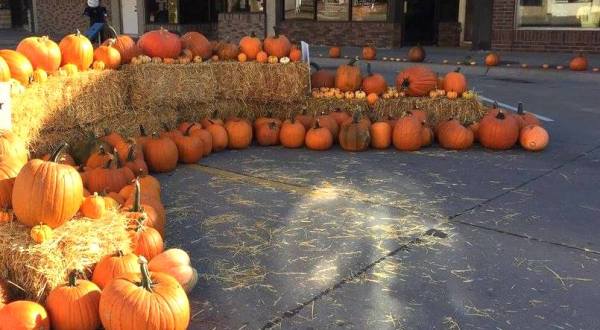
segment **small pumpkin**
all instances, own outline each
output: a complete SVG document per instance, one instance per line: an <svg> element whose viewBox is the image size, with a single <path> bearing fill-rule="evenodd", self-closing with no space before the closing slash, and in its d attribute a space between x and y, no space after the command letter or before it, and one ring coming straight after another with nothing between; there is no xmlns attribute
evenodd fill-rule
<svg viewBox="0 0 600 330"><path fill-rule="evenodd" d="M244 53L240 53L238 56L238 62L243 63L247 61L248 59L246 54Z"/></svg>
<svg viewBox="0 0 600 330"><path fill-rule="evenodd" d="M441 146L446 149L455 150L464 150L469 148L473 145L474 137L473 132L469 129L461 124L458 120L454 119L450 119L450 120L443 122L440 126L438 130L438 140Z"/></svg>
<svg viewBox="0 0 600 330"><path fill-rule="evenodd" d="M259 63L267 63L268 59L268 54L266 52L262 51L261 51L257 54L256 59L256 61Z"/></svg>
<svg viewBox="0 0 600 330"><path fill-rule="evenodd" d="M56 228L73 217L79 209L83 198L83 183L79 173L71 166L56 163L64 149L69 145L65 143L56 150L49 161L34 159L30 161L24 166L16 177L13 190L12 203L15 214L21 223L31 227L42 222L52 228Z"/></svg>
<svg viewBox="0 0 600 330"><path fill-rule="evenodd" d="M379 96L375 93L371 93L367 95L367 102L369 106L374 107L377 103L379 99Z"/></svg>
<svg viewBox="0 0 600 330"><path fill-rule="evenodd" d="M409 68L408 68L398 74L396 78L396 87L397 89L405 92L407 96L427 96L430 91L435 89L438 82L436 74L428 68L424 66L414 66Z"/></svg>
<svg viewBox="0 0 600 330"><path fill-rule="evenodd" d="M579 53L571 59L569 65L570 70L575 71L586 71L588 67L588 61L586 57L581 53Z"/></svg>
<svg viewBox="0 0 600 330"><path fill-rule="evenodd" d="M394 127L392 141L396 149L403 151L414 151L419 150L422 146L422 131L423 127L421 122L410 111L407 115L399 119Z"/></svg>
<svg viewBox="0 0 600 330"><path fill-rule="evenodd" d="M102 71L106 69L106 64L102 61L95 60L92 65L92 69L96 71Z"/></svg>
<svg viewBox="0 0 600 330"><path fill-rule="evenodd" d="M275 64L279 63L279 59L275 56L269 56L267 60L267 63L271 64Z"/></svg>
<svg viewBox="0 0 600 330"><path fill-rule="evenodd" d="M113 155L106 151L104 146L105 145L101 144L98 146L98 150L96 153L92 153L88 158L85 164L85 168L92 169L105 166L106 165L108 161L113 159Z"/></svg>
<svg viewBox="0 0 600 330"><path fill-rule="evenodd" d="M93 192L95 194L85 197L80 209L80 211L84 217L95 219L101 219L106 211L106 206L105 201L103 197L99 196L97 192Z"/></svg>
<svg viewBox="0 0 600 330"><path fill-rule="evenodd" d="M50 227L41 223L40 224L35 226L31 228L30 232L30 236L33 241L38 244L40 244L52 239L54 235L53 234L53 229Z"/></svg>
<svg viewBox="0 0 600 330"><path fill-rule="evenodd" d="M329 57L332 58L340 58L341 56L341 48L337 46L334 46L329 49Z"/></svg>
<svg viewBox="0 0 600 330"><path fill-rule="evenodd" d="M113 46L116 41L115 39L111 39L107 45L102 45L94 51L94 61L100 61L104 63L106 68L111 69L118 69L121 64L121 55L119 51L115 48Z"/></svg>
<svg viewBox="0 0 600 330"><path fill-rule="evenodd" d="M371 63L367 63L367 69L368 75L363 79L362 84L362 90L367 94L373 93L377 95L382 95L386 91L388 87L384 77L380 74L376 74L372 73L371 67Z"/></svg>
<svg viewBox="0 0 600 330"><path fill-rule="evenodd" d="M365 60L375 60L377 55L377 52L375 48L371 46L364 46L362 50L362 58Z"/></svg>
<svg viewBox="0 0 600 330"><path fill-rule="evenodd" d="M529 151L540 151L545 149L549 143L549 135L547 131L542 127L538 125L527 125L521 129L519 139L520 145L525 149Z"/></svg>
<svg viewBox="0 0 600 330"><path fill-rule="evenodd" d="M176 169L179 158L179 152L175 143L170 139L166 137L160 137L157 133L153 133L151 138L147 140L143 143L143 151L145 160L149 170L156 173L161 173L170 172Z"/></svg>
<svg viewBox="0 0 600 330"><path fill-rule="evenodd" d="M61 53L61 66L65 67L65 65L71 64L76 66L79 71L85 71L92 65L94 58L94 51L93 46L89 39L83 35L82 35L79 30L74 34L67 35L60 41L59 46Z"/></svg>
<svg viewBox="0 0 600 330"><path fill-rule="evenodd" d="M314 119L313 116L308 115L307 113L307 109L305 107L301 113L295 116L294 120L300 122L305 128L305 130L309 130L312 127Z"/></svg>
<svg viewBox="0 0 600 330"><path fill-rule="evenodd" d="M302 59L302 51L297 46L293 46L291 50L289 56L288 56L291 62L300 62Z"/></svg>
<svg viewBox="0 0 600 330"><path fill-rule="evenodd" d="M426 59L426 54L425 50L422 46L418 45L417 46L411 47L408 52L408 60L411 62L422 62Z"/></svg>
<svg viewBox="0 0 600 330"><path fill-rule="evenodd" d="M68 283L61 285L51 290L46 300L46 306L53 329L71 329L94 330L100 327L100 320L98 311L101 292L99 287L91 281L77 279L78 271L73 271L69 274Z"/></svg>
<svg viewBox="0 0 600 330"><path fill-rule="evenodd" d="M280 34L279 29L276 27L274 28L275 34L274 36L270 36L265 39L263 43L264 51L270 56L274 56L278 58L285 57L289 56L291 49L291 44L289 40L286 36Z"/></svg>
<svg viewBox="0 0 600 330"><path fill-rule="evenodd" d="M113 279L118 278L128 273L133 273L138 270L137 257L133 254L125 254L121 251L116 251L115 254L103 257L95 266L92 276L92 280L100 289L104 289Z"/></svg>
<svg viewBox="0 0 600 330"><path fill-rule="evenodd" d="M391 145L392 135L392 126L386 121L381 121L381 120L372 124L370 128L371 142L371 146L376 149L387 149Z"/></svg>
<svg viewBox="0 0 600 330"><path fill-rule="evenodd" d="M77 75L79 71L77 65L68 63L62 66L59 70L60 71L64 72L66 76L71 77Z"/></svg>
<svg viewBox="0 0 600 330"><path fill-rule="evenodd" d="M295 119L287 120L282 124L280 131L280 141L283 146L287 148L298 148L302 147L304 143L306 130L303 124Z"/></svg>
<svg viewBox="0 0 600 330"><path fill-rule="evenodd" d="M498 54L494 52L492 52L487 54L484 61L486 66L491 67L496 66L500 63L500 59Z"/></svg>
<svg viewBox="0 0 600 330"><path fill-rule="evenodd" d="M11 131L0 129L0 158L11 159L19 162L23 164L27 162L29 157L29 153L23 140L13 133Z"/></svg>
<svg viewBox="0 0 600 330"><path fill-rule="evenodd" d="M85 173L84 185L91 192L119 192L124 187L128 185L135 176L132 170L126 167L122 167L117 154L115 149L115 155L110 159L106 163L103 167L88 169Z"/></svg>
<svg viewBox="0 0 600 330"><path fill-rule="evenodd" d="M361 120L362 115L360 111L356 111L353 116L352 120L341 125L339 136L339 143L343 150L350 151L362 151L367 150L371 142L370 127L370 123Z"/></svg>
<svg viewBox="0 0 600 330"><path fill-rule="evenodd" d="M305 137L305 144L308 149L320 151L327 150L331 148L333 144L333 137L330 131L326 128L319 125L319 120L316 120L313 127L308 130Z"/></svg>
<svg viewBox="0 0 600 330"><path fill-rule="evenodd" d="M237 118L234 118L227 121L224 126L227 131L228 137L228 148L233 149L245 149L249 147L252 142L253 134L252 130L252 126L245 120Z"/></svg>
<svg viewBox="0 0 600 330"><path fill-rule="evenodd" d="M145 220L141 220L129 232L129 236L130 236L134 253L139 256L143 256L149 260L151 260L157 255L164 251L164 242L159 232L155 229L144 224Z"/></svg>
<svg viewBox="0 0 600 330"><path fill-rule="evenodd" d="M330 115L324 113L320 113L322 114L314 120L318 120L320 124L320 126L324 127L330 130L331 133L334 138L334 141L338 139L339 133L340 128L341 124L338 124L334 117ZM349 116L343 123L348 121L348 119L352 119L353 118Z"/></svg>
<svg viewBox="0 0 600 330"><path fill-rule="evenodd" d="M209 124L205 127L207 131L211 134L212 138L212 151L217 152L226 149L229 143L229 137L226 129L222 124L218 124L209 119Z"/></svg>
<svg viewBox="0 0 600 330"><path fill-rule="evenodd" d="M337 70L335 76L335 87L344 92L352 92L357 90L361 87L362 81L361 69L357 66L355 66L356 60L352 59L348 64L341 65Z"/></svg>
<svg viewBox="0 0 600 330"><path fill-rule="evenodd" d="M189 256L185 251L178 249L169 249L156 256L147 264L150 271L163 273L171 275L178 281L185 291L189 293L197 283L198 279L198 275L196 270L191 265Z"/></svg>
<svg viewBox="0 0 600 330"><path fill-rule="evenodd" d="M495 150L504 150L512 148L519 138L519 125L513 116L505 114L502 110L498 110L495 115L492 114L484 116L480 123L478 132L480 142L484 147Z"/></svg>
<svg viewBox="0 0 600 330"><path fill-rule="evenodd" d="M443 88L447 94L450 92L455 92L459 96L467 90L467 81L465 76L460 72L460 68L455 69L457 70L447 73L443 81Z"/></svg>

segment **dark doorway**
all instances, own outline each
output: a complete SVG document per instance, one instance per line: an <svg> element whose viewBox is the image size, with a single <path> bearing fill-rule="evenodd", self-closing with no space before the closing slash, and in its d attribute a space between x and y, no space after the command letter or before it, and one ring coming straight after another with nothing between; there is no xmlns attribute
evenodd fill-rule
<svg viewBox="0 0 600 330"><path fill-rule="evenodd" d="M417 44L426 45L431 45L435 43L436 39L436 17L435 6L436 0L405 0L404 5L404 31L403 44L408 45L413 45Z"/></svg>
<svg viewBox="0 0 600 330"><path fill-rule="evenodd" d="M473 38L473 19L474 5L474 1L468 0L467 0L466 4L464 34L464 41L468 42L472 42Z"/></svg>

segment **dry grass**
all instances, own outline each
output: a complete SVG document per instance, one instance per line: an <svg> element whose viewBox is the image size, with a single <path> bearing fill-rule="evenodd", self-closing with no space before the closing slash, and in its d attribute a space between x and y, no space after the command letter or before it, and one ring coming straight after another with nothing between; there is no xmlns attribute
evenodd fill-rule
<svg viewBox="0 0 600 330"><path fill-rule="evenodd" d="M29 238L29 229L17 222L8 223L0 226L0 264L3 270L1 276L13 283L21 290L20 296L37 301L43 301L50 290L66 281L68 272L75 269L88 270L104 256L114 253L118 249L126 253L130 252L130 240L126 231L128 222L118 213L110 211L101 220L81 219L75 219L54 230L54 238L41 244L36 244Z"/></svg>

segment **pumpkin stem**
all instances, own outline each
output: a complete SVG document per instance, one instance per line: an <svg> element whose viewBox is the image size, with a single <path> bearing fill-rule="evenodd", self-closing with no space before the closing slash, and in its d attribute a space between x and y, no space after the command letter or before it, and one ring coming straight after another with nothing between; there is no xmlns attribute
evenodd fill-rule
<svg viewBox="0 0 600 330"><path fill-rule="evenodd" d="M269 121L268 127L269 125L269 129L273 130L277 128L277 125L275 121L271 121L270 123Z"/></svg>
<svg viewBox="0 0 600 330"><path fill-rule="evenodd" d="M410 84L410 82L408 78L405 78L402 82L401 87L403 90L407 90L409 88Z"/></svg>
<svg viewBox="0 0 600 330"><path fill-rule="evenodd" d="M57 163L60 161L60 157L63 152L69 145L69 144L65 142L59 146L54 152L49 159L49 161L56 163Z"/></svg>
<svg viewBox="0 0 600 330"><path fill-rule="evenodd" d="M71 287L76 287L77 285L77 277L79 273L79 271L77 270L73 270L69 273L68 280L68 286Z"/></svg>
<svg viewBox="0 0 600 330"><path fill-rule="evenodd" d="M112 157L108 159L106 163L104 168L106 169L110 169L112 167L113 157Z"/></svg>
<svg viewBox="0 0 600 330"><path fill-rule="evenodd" d="M123 251L119 249L120 250L117 250L115 254L117 255L115 256L121 257L125 256L124 255Z"/></svg>
<svg viewBox="0 0 600 330"><path fill-rule="evenodd" d="M318 119L316 119L313 125L313 128L316 129L317 129L321 128L320 124L320 120Z"/></svg>
<svg viewBox="0 0 600 330"><path fill-rule="evenodd" d="M253 30L250 34L250 37L255 38L256 38L256 35L254 31Z"/></svg>
<svg viewBox="0 0 600 330"><path fill-rule="evenodd" d="M355 58L354 58L350 60L348 64L350 66L354 66L355 63L359 61Z"/></svg>
<svg viewBox="0 0 600 330"><path fill-rule="evenodd" d="M190 134L191 129L197 124L195 123L191 123L193 124L190 124L188 128L186 130L184 134L185 136L189 136ZM210 120L209 121L210 123Z"/></svg>
<svg viewBox="0 0 600 330"><path fill-rule="evenodd" d="M461 67L457 67L454 71L454 72L459 73L460 73L461 69Z"/></svg>
<svg viewBox="0 0 600 330"><path fill-rule="evenodd" d="M109 24L106 24L106 25L111 33L112 32L113 36L114 34L114 36L115 41L118 37L118 34L114 27Z"/></svg>
<svg viewBox="0 0 600 330"><path fill-rule="evenodd" d="M152 288L153 284L150 275L148 268L148 262L146 258L142 256L140 256L138 260L139 265L140 263L141 281L141 287L142 287L147 290L147 291L152 292Z"/></svg>
<svg viewBox="0 0 600 330"><path fill-rule="evenodd" d="M503 120L507 117L506 116L502 110L500 110L497 115L496 118L502 120Z"/></svg>
<svg viewBox="0 0 600 330"><path fill-rule="evenodd" d="M140 131L140 135L144 137L148 136L147 135L147 134L143 125L140 124L139 127Z"/></svg>
<svg viewBox="0 0 600 330"><path fill-rule="evenodd" d="M520 115L524 115L525 114L523 104L522 102L519 102L518 105L517 113Z"/></svg>
<svg viewBox="0 0 600 330"><path fill-rule="evenodd" d="M115 163L117 169L122 167L122 166L117 149L115 147L114 151Z"/></svg>
<svg viewBox="0 0 600 330"><path fill-rule="evenodd" d="M130 162L135 160L135 149L136 145L135 144L131 144L129 147L127 158L127 162L128 161Z"/></svg>
<svg viewBox="0 0 600 330"><path fill-rule="evenodd" d="M141 189L139 181L139 178L136 178L134 182L134 202L132 207L130 211L133 212L142 212L143 210L141 206Z"/></svg>

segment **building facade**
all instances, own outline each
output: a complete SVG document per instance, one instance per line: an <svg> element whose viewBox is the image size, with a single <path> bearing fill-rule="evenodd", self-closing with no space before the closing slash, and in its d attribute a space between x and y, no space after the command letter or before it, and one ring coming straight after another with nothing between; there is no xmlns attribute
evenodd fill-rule
<svg viewBox="0 0 600 330"><path fill-rule="evenodd" d="M127 34L138 35L146 31L162 27L181 33L198 30L212 39L228 39L234 42L253 32L259 36L273 33L275 27L295 41L302 40L312 44L393 47L417 44L456 47L460 46L484 49L530 51L568 51L600 52L600 0L101 0L101 4L108 9L111 23L117 30ZM0 0L0 28L24 27L37 33L59 37L75 30L88 28L88 21L82 14L86 4L86 0Z"/></svg>

